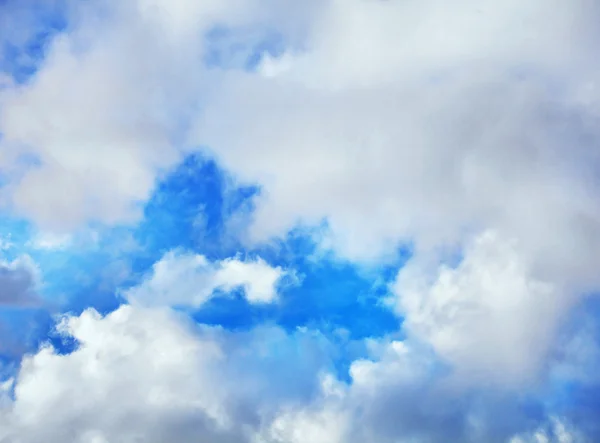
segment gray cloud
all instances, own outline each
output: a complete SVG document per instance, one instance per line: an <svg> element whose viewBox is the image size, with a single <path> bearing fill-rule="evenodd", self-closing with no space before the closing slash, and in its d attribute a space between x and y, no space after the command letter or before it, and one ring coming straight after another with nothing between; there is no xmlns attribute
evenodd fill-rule
<svg viewBox="0 0 600 443"><path fill-rule="evenodd" d="M39 282L39 272L36 266L29 257L23 256L11 262L0 263L0 306L21 307L32 307L40 305L40 300L37 293Z"/></svg>

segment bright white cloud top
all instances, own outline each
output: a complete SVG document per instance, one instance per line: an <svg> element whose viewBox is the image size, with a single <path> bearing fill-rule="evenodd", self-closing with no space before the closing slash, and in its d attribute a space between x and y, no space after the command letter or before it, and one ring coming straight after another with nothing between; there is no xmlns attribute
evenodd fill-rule
<svg viewBox="0 0 600 443"><path fill-rule="evenodd" d="M583 442L600 440L600 379L593 374L600 361L600 326L596 294L600 288L600 136L597 47L600 42L600 4L592 1L392 0L208 0L56 0L41 8L33 0L0 2L0 206L11 245L0 248L0 443L210 442L215 443ZM410 250L410 257L399 262L399 250ZM396 323L383 325L384 314Z"/></svg>
<svg viewBox="0 0 600 443"><path fill-rule="evenodd" d="M284 273L280 268L273 268L260 259L245 262L237 259L228 259L218 263L210 263L203 255L179 253L173 251L168 253L158 262L153 265L152 274L138 286L127 290L124 295L128 302L159 306L190 305L198 307L208 300L216 290L231 291L239 287L243 289L245 297L250 303L269 303L275 301L277 296L277 290L276 285Z"/></svg>

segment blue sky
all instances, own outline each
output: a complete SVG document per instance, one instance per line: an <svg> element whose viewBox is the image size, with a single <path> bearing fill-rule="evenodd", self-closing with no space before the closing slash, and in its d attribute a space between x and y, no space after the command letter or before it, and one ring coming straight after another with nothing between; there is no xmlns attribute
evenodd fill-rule
<svg viewBox="0 0 600 443"><path fill-rule="evenodd" d="M254 0L211 2L147 0L57 0L46 3L0 1L0 442L74 441L83 443L201 441L220 443L584 442L597 440L599 337L597 257L600 244L600 208L597 181L597 68L592 56L597 40L597 10L537 1L495 3L466 1L451 7L439 0L416 3L393 1L262 2ZM561 86L560 92L540 82L541 77Z"/></svg>

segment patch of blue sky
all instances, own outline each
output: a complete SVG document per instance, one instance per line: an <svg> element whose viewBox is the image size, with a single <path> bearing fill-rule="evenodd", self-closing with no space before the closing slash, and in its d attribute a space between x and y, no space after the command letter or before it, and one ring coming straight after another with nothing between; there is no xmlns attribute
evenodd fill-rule
<svg viewBox="0 0 600 443"><path fill-rule="evenodd" d="M0 356L6 359L22 355L23 353L30 352L38 348L40 337L45 337L49 330L54 327L54 317L51 312L44 308L34 309L23 309L11 307L3 307L0 311L0 330L1 334L0 349Z"/></svg>
<svg viewBox="0 0 600 443"><path fill-rule="evenodd" d="M251 332L254 340L245 340L245 344L251 348L244 354L249 357L242 366L244 371L265 371L271 375L270 381L275 387L280 386L288 389L292 383L297 396L301 397L308 396L318 388L318 381L314 376L314 368L324 368L334 371L333 362L340 350L330 339L317 331L298 330L291 333L287 333L278 328L267 325L262 325ZM244 338L244 333L237 333L237 339ZM282 370L282 363L286 366L288 370ZM270 392L269 395L277 395L277 392ZM261 359L256 359L257 354Z"/></svg>
<svg viewBox="0 0 600 443"><path fill-rule="evenodd" d="M544 406L547 415L563 417L575 428L586 435L600 435L600 422L598 419L598 412L600 409L600 384L594 383L568 382L570 383L563 383L559 386L554 386L550 392L545 392L543 396L540 396L540 401Z"/></svg>
<svg viewBox="0 0 600 443"><path fill-rule="evenodd" d="M108 295L114 292L115 285L122 283L117 277L117 267L122 261L122 257L126 251L126 240L130 234L128 228L116 228L108 230L96 241L85 231L67 240L65 244L47 245L39 245L38 230L28 222L4 214L0 221L0 255L4 261L11 261L25 254L31 257L41 271L42 279L41 295L46 300L48 310L73 309L72 303L77 300L78 311L84 309L86 301L94 300L93 306L105 313L119 306L114 297Z"/></svg>
<svg viewBox="0 0 600 443"><path fill-rule="evenodd" d="M574 420L581 414L585 414L587 409L596 411L600 410L600 377L597 370L600 345L600 303L596 297L590 297L580 306L571 313L569 321L563 326L561 335L568 338L562 340L561 351L557 353L558 367L553 372L544 395L545 403L548 409L566 416L572 416Z"/></svg>
<svg viewBox="0 0 600 443"><path fill-rule="evenodd" d="M66 29L67 25L65 1L61 0L53 0L45 2L30 0L7 0L0 3L0 56L0 71L10 76L18 83L26 82L37 70L40 63L44 58L49 43L56 34Z"/></svg>
<svg viewBox="0 0 600 443"><path fill-rule="evenodd" d="M12 261L24 252L26 245L32 238L32 229L29 223L23 221L13 217L8 216L4 213L4 217L0 217L0 255L4 261Z"/></svg>
<svg viewBox="0 0 600 443"><path fill-rule="evenodd" d="M16 369L16 363L12 357L4 355L0 350L0 383L8 380L14 376Z"/></svg>
<svg viewBox="0 0 600 443"><path fill-rule="evenodd" d="M257 188L236 186L232 178L228 177L214 162L193 155L187 157L182 164L159 185L144 209L144 219L134 231L133 236L140 247L148 256L148 261L153 261L157 252L162 254L174 248L199 251L212 260L223 259L235 254L240 246L236 243L227 242L227 221L233 214L247 206L252 197L258 192Z"/></svg>
<svg viewBox="0 0 600 443"><path fill-rule="evenodd" d="M315 256L318 249L310 228L297 228L284 238L255 247L245 247L228 232L228 220L236 213L245 214L252 209L252 198L260 192L259 188L239 186L213 162L199 156L190 156L161 182L146 205L143 219L136 227L93 227L94 236L85 231L64 247L41 248L33 246L36 230L24 221L5 218L0 223L0 235L6 236L14 246L5 251L7 259L12 259L23 253L29 254L41 269L45 283L43 289L49 308L47 321L38 321L39 328L28 332L44 342L52 325L52 314L59 310L79 313L90 306L105 314L117 308L123 301L118 294L119 290L139 284L153 266L166 252L175 249L203 254L211 260L220 260L231 257L252 258L260 256L271 265L293 270L297 277L296 283L289 280L281 285L278 302L267 305L250 305L240 291L213 298L200 308L189 312L195 321L239 331L248 330L266 324L276 325L291 333L302 327L319 330L332 340L356 341L369 337L381 337L397 333L401 322L384 302L389 293L387 289L398 269L408 257L406 252L399 253L398 262L379 269L366 271L330 254ZM340 354L336 364L342 373L355 355L364 355L364 349L358 346L354 353ZM25 330L15 322L13 328ZM59 348L61 340L53 338Z"/></svg>
<svg viewBox="0 0 600 443"><path fill-rule="evenodd" d="M227 231L227 222L230 216L240 210L244 211L259 190L251 187L235 187L234 182L212 162L197 156L191 156L159 186L146 208L146 217L135 231L134 237L140 245L140 253L131 260L132 271L141 277L167 251L177 248L203 254L212 260L220 260L234 256L249 258L260 256L272 265L295 270L299 277L300 283L284 285L279 301L272 305L250 305L239 292L212 299L193 315L199 322L219 325L229 328L249 328L265 322L273 322L291 330L299 326L317 326L322 330L346 329L355 337L379 336L398 329L398 320L381 301L387 294L387 286L381 282L393 279L399 264L384 268L375 280L362 274L358 268L333 258L316 261L312 259L317 247L308 231L297 230L283 239L253 248L245 248L240 242L231 241Z"/></svg>

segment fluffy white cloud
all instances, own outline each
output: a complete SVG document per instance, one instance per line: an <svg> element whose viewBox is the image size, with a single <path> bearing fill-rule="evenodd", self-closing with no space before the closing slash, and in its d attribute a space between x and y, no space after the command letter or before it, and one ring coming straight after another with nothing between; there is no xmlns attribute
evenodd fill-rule
<svg viewBox="0 0 600 443"><path fill-rule="evenodd" d="M513 383L531 380L542 368L558 327L581 293L599 288L598 255L600 248L600 204L597 175L598 157L597 27L598 7L589 2L461 0L450 5L443 0L282 2L246 0L195 2L190 0L114 2L100 0L70 6L68 31L52 40L39 70L25 85L3 80L0 92L0 168L5 184L0 191L3 204L47 229L61 231L91 221L112 223L134 220L158 177L181 159L187 148L203 145L240 180L262 185L248 237L255 242L283 234L298 223L316 224L327 218L335 251L356 261L378 259L404 242L415 244L415 258L400 275L396 290L410 340L427 344L464 379ZM58 441L187 441L191 440L297 442L308 436L314 442L479 441L496 441L519 433L518 413L507 414L495 397L482 412L460 403L453 387L439 386L426 376L435 364L413 345L390 344L377 362L355 362L352 367L353 385L329 384L318 399L279 406L242 391L276 370L252 359L231 365L218 339L192 336L165 313L125 306L104 319L91 313L69 320L66 328L79 339L83 347L66 357L46 349L24 362L2 431L9 442ZM147 281L125 293L129 301L152 305L201 304L216 290L243 286L249 302L272 302L280 272L263 264L231 260L211 265L202 256L170 254L157 263ZM205 69L206 32L213 27L280 31L290 48L281 58L267 58L255 73ZM439 246L465 246L464 259L455 269L429 264ZM232 388L228 368L239 368L239 384ZM256 375L244 373L255 362ZM499 237L478 235L494 231Z"/></svg>
<svg viewBox="0 0 600 443"><path fill-rule="evenodd" d="M280 267L273 268L259 258L258 260L245 262L235 259L227 259L220 263L219 269L214 273L214 288L230 291L240 286L244 288L246 297L250 303L268 303L274 301L277 295L276 284L283 277L284 273Z"/></svg>
<svg viewBox="0 0 600 443"><path fill-rule="evenodd" d="M600 195L596 173L600 163L596 146L600 138L598 127L597 63L591 61L598 36L594 21L599 9L575 3L463 1L452 5L436 0L423 2L331 1L325 3L307 31L307 44L300 50L290 50L279 59L268 57L261 73L229 73L220 85L220 91L199 116L192 139L207 144L214 155L243 180L263 184L248 236L254 242L282 234L298 223L318 224L324 218L328 220L333 248L347 258L370 261L395 252L401 242L416 246L411 269L422 276L402 297L407 330L432 345L439 354L469 378L516 382L532 380L544 366L559 328L580 295L600 286L596 265L600 248ZM455 270L418 269L446 246L465 248L466 261ZM501 238L467 249L485 231L498 232ZM502 245L513 238L518 246Z"/></svg>
<svg viewBox="0 0 600 443"><path fill-rule="evenodd" d="M43 348L36 354L25 358L14 382L14 400L4 404L0 414L0 441L15 443L46 441L55 443L66 441L89 443L120 441L124 442L207 441L223 443L248 441L263 419L267 420L275 414L280 400L289 396L301 400L317 389L317 380L311 379L327 361L327 350L319 344L318 334L304 333L289 336L276 328L262 328L246 333L231 334L219 328L197 328L169 310L123 306L104 318L91 309L78 317L67 317L58 328L65 334L72 335L79 343L78 350L68 355L59 355L50 347ZM293 353L280 352L295 346Z"/></svg>
<svg viewBox="0 0 600 443"><path fill-rule="evenodd" d="M157 179L180 160L185 151L184 135L190 117L201 104L204 96L211 93L212 74L205 69L204 60L207 50L206 33L215 27L247 29L280 17L285 5L251 0L210 1L206 2L145 0L123 3L99 0L85 3L68 1L62 2L61 15L66 17L68 27L47 42L44 55L31 79L21 85L8 81L0 91L0 131L2 135L0 168L9 183L1 189L2 204L49 230L64 231L92 221L108 223L129 222L137 218ZM1 43L10 43L16 39L24 46L38 30L24 21L23 38L0 34ZM15 9L32 18L39 8L28 4L21 8L5 8L17 20ZM243 43L249 48L257 41Z"/></svg>
<svg viewBox="0 0 600 443"><path fill-rule="evenodd" d="M499 227L522 239L555 270L564 268L563 257L569 254L569 272L596 277L591 265L600 237L596 222L600 214L592 165L599 163L592 147L599 136L593 123L598 105L580 100L580 91L596 79L593 70L560 70L556 66L578 66L593 43L589 13L577 5L541 2L465 2L451 6L434 0L426 2L326 2L308 32L306 51L284 56L282 74L265 76L245 73L229 74L199 120L194 140L208 145L217 157L243 179L264 184L250 236L257 241L282 233L299 221L313 223L328 217L338 251L352 258L375 258L395 248L398 241L416 241L427 246L456 239L473 228ZM528 26L515 25L525 19Z"/></svg>
<svg viewBox="0 0 600 443"><path fill-rule="evenodd" d="M520 252L518 242L504 240L498 233L485 232L465 250L462 261L454 268L444 265L427 272L427 265L416 258L400 271L393 290L397 293L399 312L405 316L405 328L409 334L430 344L439 355L450 363L468 380L489 383L499 382L503 384L530 382L538 379L559 328L560 321L578 299L575 295L554 284L539 280L528 262Z"/></svg>
<svg viewBox="0 0 600 443"><path fill-rule="evenodd" d="M228 259L214 263L209 262L204 256L191 253L179 253L175 251L171 251L153 265L151 273L140 285L125 291L124 296L129 302L150 305L181 305L200 306L210 298L216 290L231 291L237 288L243 288L247 300L251 303L269 303L275 301L277 297L277 283L284 275L284 271L279 267L274 268L270 266L260 258L252 261L241 261L237 259Z"/></svg>
<svg viewBox="0 0 600 443"><path fill-rule="evenodd" d="M343 384L330 377L323 378L320 396L306 404L293 404L287 407L270 423L262 429L258 442L299 443L307 440L326 443L357 443L367 441L375 441L384 443L461 441L468 442L507 442L519 432L525 438L532 426L532 422L524 415L518 400L514 397L507 397L497 392L466 391L457 387L441 376L435 360L421 349L406 342L389 342L369 360L358 360L353 363L350 370L353 382L349 385ZM548 431L540 425L540 429L547 437L562 435L577 435L576 442L584 441L582 435L572 430L561 433L565 428L557 427ZM539 430L534 429L531 435Z"/></svg>
<svg viewBox="0 0 600 443"><path fill-rule="evenodd" d="M216 443L299 443L307 441L325 443L465 441L503 441L530 428L530 423L522 419L514 399L484 397L471 401L436 377L435 359L408 344L397 342L383 342L373 348L371 359L355 361L351 367L352 384L342 383L324 372L330 360L332 346L317 333L298 331L291 336L276 328L261 328L247 332L230 333L222 329L192 325L171 310L124 306L104 317L90 309L77 317L66 317L58 328L63 334L73 336L79 343L77 351L62 356L49 346L25 358L13 383L3 383L0 407L0 441L8 443L58 442L69 441L84 443L113 442L186 442L208 441Z"/></svg>
<svg viewBox="0 0 600 443"><path fill-rule="evenodd" d="M89 221L113 222L134 220L139 215L139 204L146 200L158 175L180 160L181 152L179 128L185 124L185 115L199 93L195 79L201 64L203 30L227 8L226 2L207 3L194 11L179 8L180 13L165 12L162 2L140 1L123 5L98 2L71 5L69 33L61 34L51 41L37 73L25 84L3 90L0 99L0 131L3 136L0 166L11 179L3 190L5 202L18 212L51 229L64 230ZM193 34L184 36L190 43L184 43L183 36L173 36L179 40L167 41L163 37L167 32L182 29L182 19L194 25Z"/></svg>

